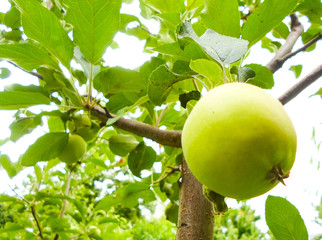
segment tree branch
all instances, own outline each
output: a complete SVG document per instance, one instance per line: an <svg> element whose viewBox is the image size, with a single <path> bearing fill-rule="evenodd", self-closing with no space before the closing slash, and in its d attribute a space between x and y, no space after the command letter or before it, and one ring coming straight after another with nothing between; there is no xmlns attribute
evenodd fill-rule
<svg viewBox="0 0 322 240"><path fill-rule="evenodd" d="M45 239L44 238L42 234L42 229L38 218L37 215L36 211L35 206L31 206L31 210L33 217L35 220L39 231L39 235L41 239Z"/></svg>
<svg viewBox="0 0 322 240"><path fill-rule="evenodd" d="M303 32L304 30L303 26L298 19L298 18L295 14L291 14L293 15L290 15L291 21L291 31L286 40L284 44L279 48L274 57L266 66L269 69L274 73L275 72L282 67L285 61L291 57L285 58L285 56L291 52L296 42Z"/></svg>
<svg viewBox="0 0 322 240"><path fill-rule="evenodd" d="M29 74L38 78L39 79L43 80L43 76L42 76L39 74L35 72L29 71L28 71L24 69L12 62L8 61L8 63L9 63L16 67L17 68L18 68L23 71Z"/></svg>
<svg viewBox="0 0 322 240"><path fill-rule="evenodd" d="M284 105L294 98L307 87L322 76L322 65L319 65L319 66L306 76L300 81L292 87L281 96L277 99Z"/></svg>
<svg viewBox="0 0 322 240"><path fill-rule="evenodd" d="M181 131L175 130L162 130L158 128L145 123L139 122L139 121L121 118L112 124L113 126L121 129L135 134L139 136L148 138L160 144L174 147L181 148ZM101 106L95 105L91 110L92 114L99 118L104 125L110 117L115 117L115 116L105 111Z"/></svg>

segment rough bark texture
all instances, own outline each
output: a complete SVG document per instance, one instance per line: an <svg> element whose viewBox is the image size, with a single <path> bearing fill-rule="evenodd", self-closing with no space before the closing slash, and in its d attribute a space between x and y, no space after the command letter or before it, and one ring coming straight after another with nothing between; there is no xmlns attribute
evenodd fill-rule
<svg viewBox="0 0 322 240"><path fill-rule="evenodd" d="M214 219L213 208L212 204L204 197L203 193L202 186L192 174L185 160L183 160L182 167L182 181L180 187L180 203L179 208L178 227L177 231L176 240L208 240L213 239L214 224Z"/></svg>

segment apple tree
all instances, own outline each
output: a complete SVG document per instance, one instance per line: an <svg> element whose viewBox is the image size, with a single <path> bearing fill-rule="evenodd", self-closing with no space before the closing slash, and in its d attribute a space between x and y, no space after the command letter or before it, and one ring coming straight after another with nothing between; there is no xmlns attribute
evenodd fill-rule
<svg viewBox="0 0 322 240"><path fill-rule="evenodd" d="M0 142L4 146L8 141L15 142L41 128L42 133L15 162L6 154L0 154L0 164L11 178L30 171L22 189L12 189L13 195L1 194L0 198L2 218L0 228L0 239L172 239L176 235L176 240L197 239L227 239L230 235L236 239L266 239L267 235L261 233L254 223L257 219L245 204L238 210L214 217L222 210L226 210L224 197L211 202L203 194L202 186L190 171L181 148L181 132L188 116L204 93L223 84L234 82L242 82L266 89L274 88L274 81L283 81L273 76L277 70L283 71L283 64L298 53L314 51L321 36L322 3L318 0L163 0L10 0L11 8L5 13L0 12L0 58L34 78L32 84L7 84L0 93L0 109L13 111L14 120L9 127L12 134ZM308 239L308 233L297 209L284 198L269 196L266 203L266 222L276 239ZM117 47L114 37L119 32L145 41L144 52L151 55L151 59L134 69L107 65L105 53L108 47ZM314 62L310 73L302 77L277 99L284 105L296 97L299 93L322 75L322 66ZM256 62L245 64L251 50L258 45L272 53L265 66ZM151 224L142 213L156 211L158 201L168 203L165 212L168 220L156 220ZM140 9L140 15L133 15L122 12L122 6L137 3ZM229 223L229 217L248 213L249 218L243 218L235 229ZM148 19L159 22L158 33L154 33L143 23ZM227 228L236 230L238 234L226 235L220 228L219 224L226 224ZM0 77L4 82L10 74L10 70L3 66L0 70ZM290 69L300 76L303 62ZM322 96L322 88L311 93ZM298 41L302 41L300 48L293 49ZM308 27L303 29L304 20Z"/></svg>

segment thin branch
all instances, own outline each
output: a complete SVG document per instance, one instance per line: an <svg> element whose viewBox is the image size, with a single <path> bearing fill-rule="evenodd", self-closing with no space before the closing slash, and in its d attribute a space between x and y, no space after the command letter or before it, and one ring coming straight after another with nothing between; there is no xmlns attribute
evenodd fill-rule
<svg viewBox="0 0 322 240"><path fill-rule="evenodd" d="M319 66L306 76L300 81L292 87L281 96L277 99L284 105L294 98L307 87L314 82L319 79L322 75L322 65L319 65Z"/></svg>
<svg viewBox="0 0 322 240"><path fill-rule="evenodd" d="M70 184L72 177L72 170L74 169L71 169L69 174L68 177L66 184L64 195L67 196L68 196L70 189ZM60 218L63 218L64 214L65 214L67 201L65 198L63 201L62 210L61 208ZM59 239L59 235L57 232L54 238L54 240L58 240Z"/></svg>
<svg viewBox="0 0 322 240"><path fill-rule="evenodd" d="M286 54L281 61L282 62L284 63L285 61L294 56L300 52L304 51L309 47L321 39L322 39L322 34L320 34L318 35L310 41L305 44L304 46L293 52Z"/></svg>
<svg viewBox="0 0 322 240"><path fill-rule="evenodd" d="M274 57L266 66L269 69L274 73L275 72L282 67L282 66L287 59L284 59L285 56L291 52L296 42L303 32L304 31L304 27L303 26L300 22L298 18L295 14L291 14L293 15L290 15L291 21L291 31L286 40L284 44L279 48Z"/></svg>
<svg viewBox="0 0 322 240"><path fill-rule="evenodd" d="M7 62L9 63L16 67L17 68L18 68L23 71L42 80L43 80L43 76L42 76L38 73L30 71L28 71L20 67L14 63L9 61Z"/></svg>
<svg viewBox="0 0 322 240"><path fill-rule="evenodd" d="M37 216L36 210L34 205L33 205L23 197L21 196L9 185L9 186L14 193L21 199L26 203L29 205L30 205L32 215L37 225L37 227L39 231L39 235L41 239L44 239L42 234L42 230L39 220Z"/></svg>
<svg viewBox="0 0 322 240"><path fill-rule="evenodd" d="M139 136L148 138L160 144L174 147L181 148L181 131L175 130L162 130L158 128L145 123L140 122L135 120L121 118L112 124L113 126L121 129L135 134ZM102 123L105 124L109 118L109 116L116 117L111 114L106 112L103 108L96 104L91 110L92 114L99 118Z"/></svg>
<svg viewBox="0 0 322 240"><path fill-rule="evenodd" d="M33 217L35 220L39 231L39 235L41 239L45 239L44 238L42 234L42 229L38 218L37 215L36 211L35 206L31 206L31 210Z"/></svg>

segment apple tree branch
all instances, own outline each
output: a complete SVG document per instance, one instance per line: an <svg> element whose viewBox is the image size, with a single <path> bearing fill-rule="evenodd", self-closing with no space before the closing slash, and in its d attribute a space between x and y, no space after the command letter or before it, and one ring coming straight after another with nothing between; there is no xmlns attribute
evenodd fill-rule
<svg viewBox="0 0 322 240"><path fill-rule="evenodd" d="M307 87L315 81L319 79L322 75L322 65L320 65L317 67L311 72L307 75L301 80L288 90L281 96L277 99L284 105L294 98Z"/></svg>
<svg viewBox="0 0 322 240"><path fill-rule="evenodd" d="M291 22L291 31L287 38L286 39L285 43L278 49L273 59L265 66L269 69L274 73L275 72L282 67L285 61L291 57L285 58L285 56L291 52L296 42L303 32L304 31L304 27L303 26L296 15L292 14L291 16L290 14Z"/></svg>

